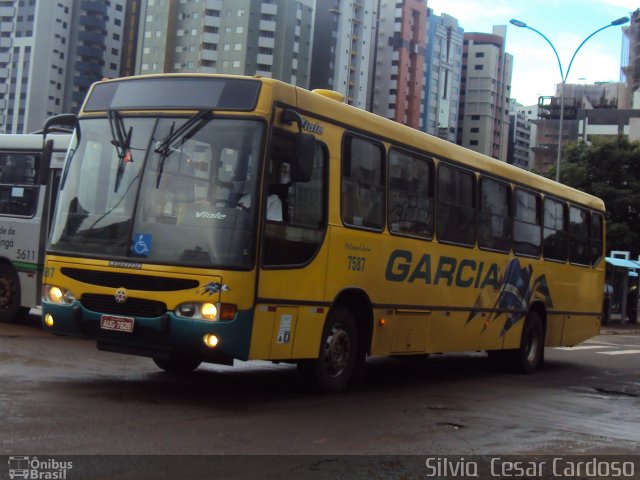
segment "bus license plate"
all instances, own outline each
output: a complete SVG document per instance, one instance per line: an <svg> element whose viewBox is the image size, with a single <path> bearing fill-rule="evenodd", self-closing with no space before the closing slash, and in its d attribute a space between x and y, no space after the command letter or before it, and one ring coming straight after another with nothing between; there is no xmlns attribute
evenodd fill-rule
<svg viewBox="0 0 640 480"><path fill-rule="evenodd" d="M123 317L107 315L102 315L100 322L100 328L106 330L118 331L123 332L133 332L134 318L130 317Z"/></svg>

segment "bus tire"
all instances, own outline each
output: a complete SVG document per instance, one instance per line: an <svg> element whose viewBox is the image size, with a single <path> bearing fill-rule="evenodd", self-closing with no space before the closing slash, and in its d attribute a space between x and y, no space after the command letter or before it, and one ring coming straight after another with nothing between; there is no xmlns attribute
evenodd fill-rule
<svg viewBox="0 0 640 480"><path fill-rule="evenodd" d="M311 360L303 360L298 363L298 370L309 387L316 391L327 394L340 392L346 389L351 381L357 366L359 351L356 323L349 309L343 306L337 306L332 309L325 322L322 335L318 358Z"/></svg>
<svg viewBox="0 0 640 480"><path fill-rule="evenodd" d="M13 268L5 263L0 264L0 322L16 322L24 318L29 311L29 309L20 305L21 299L21 292L19 278L17 274Z"/></svg>
<svg viewBox="0 0 640 480"><path fill-rule="evenodd" d="M511 352L513 369L518 373L527 374L531 374L542 364L544 355L544 329L542 320L540 316L537 312L531 311L528 314L523 327L521 338L520 347Z"/></svg>
<svg viewBox="0 0 640 480"><path fill-rule="evenodd" d="M190 373L197 369L201 363L199 359L182 355L172 354L166 358L153 358L154 363L161 369L172 374L185 374Z"/></svg>

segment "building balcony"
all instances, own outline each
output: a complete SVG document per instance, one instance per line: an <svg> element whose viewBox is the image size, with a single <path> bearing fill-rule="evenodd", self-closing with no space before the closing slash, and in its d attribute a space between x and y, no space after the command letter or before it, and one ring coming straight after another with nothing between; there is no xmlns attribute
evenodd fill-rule
<svg viewBox="0 0 640 480"><path fill-rule="evenodd" d="M97 28L104 30L106 32L106 18L100 18L85 16L79 16L79 22L81 26L85 26Z"/></svg>
<svg viewBox="0 0 640 480"><path fill-rule="evenodd" d="M219 34L209 33L204 33L202 37L203 44L204 43L213 44L218 45L220 42Z"/></svg>
<svg viewBox="0 0 640 480"><path fill-rule="evenodd" d="M213 50L210 50L205 49L201 50L201 58L202 60L211 61L217 61L218 57L218 52Z"/></svg>
<svg viewBox="0 0 640 480"><path fill-rule="evenodd" d="M263 65L273 65L273 55L263 54L258 54L257 57L257 63Z"/></svg>
<svg viewBox="0 0 640 480"><path fill-rule="evenodd" d="M102 49L94 47L84 46L78 46L76 50L76 54L84 57L97 58L103 58L104 53Z"/></svg>
<svg viewBox="0 0 640 480"><path fill-rule="evenodd" d="M206 16L204 18L204 26L207 27L220 27L221 23L220 17Z"/></svg>
<svg viewBox="0 0 640 480"><path fill-rule="evenodd" d="M260 22L259 26L260 30L265 31L275 32L276 30L276 22L274 21L260 20Z"/></svg>
<svg viewBox="0 0 640 480"><path fill-rule="evenodd" d="M262 3L260 12L263 14L273 15L277 15L278 11L277 4L270 4Z"/></svg>
<svg viewBox="0 0 640 480"><path fill-rule="evenodd" d="M93 12L98 13L103 15L107 15L108 9L104 2L93 1L83 0L80 5L81 9L87 12Z"/></svg>
<svg viewBox="0 0 640 480"><path fill-rule="evenodd" d="M259 37L258 42L258 47L263 48L274 48L275 46L275 38Z"/></svg>

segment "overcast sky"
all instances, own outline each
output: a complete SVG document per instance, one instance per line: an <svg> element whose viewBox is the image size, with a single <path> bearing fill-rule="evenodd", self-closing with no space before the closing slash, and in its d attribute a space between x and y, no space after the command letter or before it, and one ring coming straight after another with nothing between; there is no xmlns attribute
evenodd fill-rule
<svg viewBox="0 0 640 480"><path fill-rule="evenodd" d="M460 26L467 32L491 32L494 25L508 25L506 49L514 58L512 81L512 97L523 105L536 104L539 95L554 95L556 83L560 83L560 69L552 49L541 36L530 30L513 26L508 21L513 18L520 20L543 33L554 45L559 55L565 74L573 54L584 39L594 31L623 16L628 16L640 6L640 1L621 0L432 0L427 0L427 5L438 15L446 13L458 19ZM586 42L577 54L569 72L567 83L593 83L601 81L620 81L620 71L622 48L622 27L614 26L600 32Z"/></svg>

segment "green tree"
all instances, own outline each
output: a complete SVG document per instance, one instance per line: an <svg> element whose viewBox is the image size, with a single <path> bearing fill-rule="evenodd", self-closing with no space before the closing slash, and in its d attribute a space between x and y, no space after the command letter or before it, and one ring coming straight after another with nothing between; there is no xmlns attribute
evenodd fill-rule
<svg viewBox="0 0 640 480"><path fill-rule="evenodd" d="M561 165L561 182L577 189L594 195L603 199L606 207L607 231L607 251L616 250L630 251L634 259L640 252L640 142L630 142L625 136L619 136L615 139L601 140L596 139L591 145L580 143L568 145L565 151L565 158Z"/></svg>

